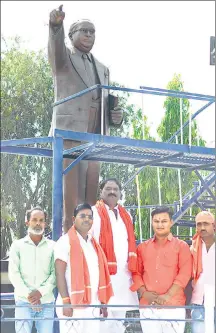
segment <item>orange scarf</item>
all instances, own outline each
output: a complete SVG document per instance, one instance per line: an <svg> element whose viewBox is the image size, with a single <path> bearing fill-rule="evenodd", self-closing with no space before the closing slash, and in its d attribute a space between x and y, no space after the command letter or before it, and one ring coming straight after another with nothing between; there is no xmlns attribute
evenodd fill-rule
<svg viewBox="0 0 216 333"><path fill-rule="evenodd" d="M192 240L191 253L192 253L193 261L193 275L194 283L196 283L203 269L202 268L202 243L201 238L199 233L197 233L193 236Z"/></svg>
<svg viewBox="0 0 216 333"><path fill-rule="evenodd" d="M74 272L71 275L71 293L70 297L71 301L71 304L79 305L90 304L91 302L91 289L89 272L86 260L78 238L74 225L69 229L68 233L70 245L70 258L71 272ZM98 297L99 301L103 304L107 304L111 296L113 296L113 292L107 263L106 258L99 244L98 244L93 237L91 240L98 257L99 267L99 280Z"/></svg>
<svg viewBox="0 0 216 333"><path fill-rule="evenodd" d="M117 263L115 254L114 250L113 237L110 218L104 203L102 200L101 200L96 203L96 207L99 215L101 219L101 223L100 234L99 242L107 258L110 275L115 275L117 272ZM128 238L128 270L131 272L136 272L137 265L136 244L133 226L130 215L128 213L121 205L118 205L119 212L127 230Z"/></svg>

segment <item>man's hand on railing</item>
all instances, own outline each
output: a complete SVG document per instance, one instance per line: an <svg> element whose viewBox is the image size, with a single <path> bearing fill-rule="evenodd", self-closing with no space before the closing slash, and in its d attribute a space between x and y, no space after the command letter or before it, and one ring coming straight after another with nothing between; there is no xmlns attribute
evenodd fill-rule
<svg viewBox="0 0 216 333"><path fill-rule="evenodd" d="M73 315L73 308L67 307L68 308L63 308L63 315L67 317L72 317Z"/></svg>
<svg viewBox="0 0 216 333"><path fill-rule="evenodd" d="M100 310L100 316L101 314L103 318L107 318L108 316L108 314L107 307L101 307Z"/></svg>
<svg viewBox="0 0 216 333"><path fill-rule="evenodd" d="M34 305L35 304L33 303L38 304L38 300L39 302L41 297L42 297L41 293L37 290L33 290L28 296L28 299L30 303Z"/></svg>
<svg viewBox="0 0 216 333"><path fill-rule="evenodd" d="M171 296L168 294L161 294L163 295L159 295L156 300L155 303L156 304L160 305L164 305L169 301Z"/></svg>
<svg viewBox="0 0 216 333"><path fill-rule="evenodd" d="M28 296L28 300L31 304L32 305L37 305L41 304L40 299L42 297L41 293L37 290L33 290ZM37 307L32 307L33 311L38 312L42 311L42 308L41 307L35 308Z"/></svg>
<svg viewBox="0 0 216 333"><path fill-rule="evenodd" d="M156 292L144 291L142 295L143 298L144 296L145 300L147 300L149 305L155 304L156 301L158 297L158 294Z"/></svg>
<svg viewBox="0 0 216 333"><path fill-rule="evenodd" d="M31 307L33 311L37 312L41 312L43 308L41 307L36 307L37 305L41 305L40 299L38 302L34 302L34 303L35 304L31 303L32 307Z"/></svg>

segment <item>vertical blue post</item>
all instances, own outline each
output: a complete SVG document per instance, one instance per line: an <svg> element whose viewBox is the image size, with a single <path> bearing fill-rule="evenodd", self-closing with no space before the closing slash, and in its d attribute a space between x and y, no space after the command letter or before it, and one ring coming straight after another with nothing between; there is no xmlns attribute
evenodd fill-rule
<svg viewBox="0 0 216 333"><path fill-rule="evenodd" d="M63 139L60 137L54 137L53 140L53 178L52 201L52 212L53 222L52 239L56 242L62 233L62 225L63 191ZM53 327L53 333L59 333L60 331L59 326L59 322L55 320ZM56 300L58 292L57 288L55 288L54 293ZM56 309L54 315L57 319Z"/></svg>
<svg viewBox="0 0 216 333"><path fill-rule="evenodd" d="M174 212L175 214L178 210L178 201L174 201Z"/></svg>
<svg viewBox="0 0 216 333"><path fill-rule="evenodd" d="M61 235L62 233L62 220L63 198L63 138L61 137L54 137L53 140L53 179L52 202L52 210L53 222L52 239L56 242Z"/></svg>

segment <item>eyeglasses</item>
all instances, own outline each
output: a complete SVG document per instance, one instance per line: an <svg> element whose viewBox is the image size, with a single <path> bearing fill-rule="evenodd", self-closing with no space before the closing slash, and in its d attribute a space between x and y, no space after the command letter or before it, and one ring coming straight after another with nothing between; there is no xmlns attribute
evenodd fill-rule
<svg viewBox="0 0 216 333"><path fill-rule="evenodd" d="M79 214L78 217L82 219L85 219L87 217L89 220L93 220L93 215L81 214Z"/></svg>
<svg viewBox="0 0 216 333"><path fill-rule="evenodd" d="M80 28L82 29L78 29L72 32L74 33L78 31L82 32L83 34L87 34L89 31L90 35L94 35L95 33L95 29L94 29Z"/></svg>

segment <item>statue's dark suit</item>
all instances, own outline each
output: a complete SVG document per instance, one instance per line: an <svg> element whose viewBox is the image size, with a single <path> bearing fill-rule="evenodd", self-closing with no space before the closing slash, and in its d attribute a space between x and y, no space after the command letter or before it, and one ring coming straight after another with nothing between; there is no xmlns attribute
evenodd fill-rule
<svg viewBox="0 0 216 333"><path fill-rule="evenodd" d="M49 32L48 54L54 81L55 101L57 101L81 91L97 83L105 85L109 85L109 70L95 58L92 54L88 54L91 59L91 65L94 71L94 77L90 81L83 64L82 53L75 48L69 49L65 46L64 26L62 24L59 29L55 32L50 25ZM82 132L101 133L101 96L100 92L91 92L55 107L53 111L52 126L51 124L50 135L52 135L55 128ZM87 201L91 204L95 204L99 174L99 164L94 162L87 162L83 161L69 172L64 178L64 214L65 224L69 226L65 228L65 232L70 227L73 210L77 203ZM109 134L109 94L108 90L104 90L104 134ZM64 145L65 149L70 148L78 144L77 142L69 141L65 140ZM68 159L64 159L64 168L72 161Z"/></svg>

